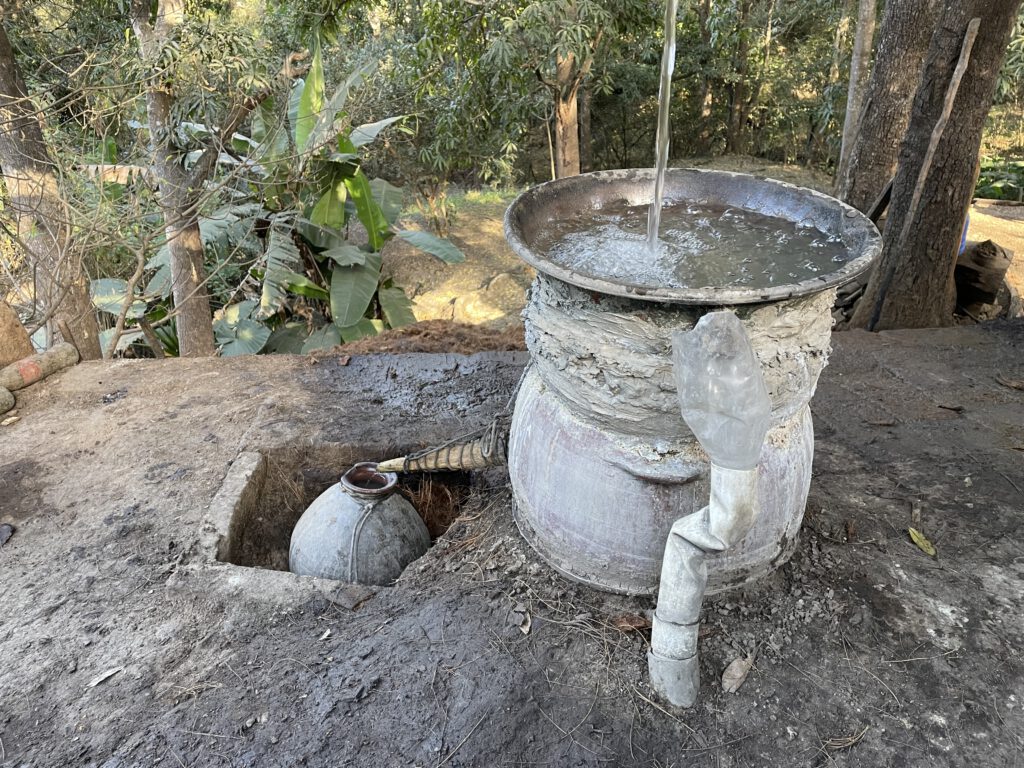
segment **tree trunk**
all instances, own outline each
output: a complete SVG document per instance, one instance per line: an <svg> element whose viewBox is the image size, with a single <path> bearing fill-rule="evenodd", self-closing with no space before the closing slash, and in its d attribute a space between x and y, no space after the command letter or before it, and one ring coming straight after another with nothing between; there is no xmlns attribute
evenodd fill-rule
<svg viewBox="0 0 1024 768"><path fill-rule="evenodd" d="M869 81L857 132L850 143L849 158L845 174L838 176L838 197L865 213L895 173L900 144L909 123L913 97L919 82L940 6L939 0L887 0L881 25L874 67Z"/></svg>
<svg viewBox="0 0 1024 768"><path fill-rule="evenodd" d="M593 155L591 114L592 92L591 84L588 79L581 87L579 93L579 136L580 170L585 173L593 170Z"/></svg>
<svg viewBox="0 0 1024 768"><path fill-rule="evenodd" d="M702 81L700 102L701 106L700 115L700 133L698 141L698 153L704 155L710 155L713 142L713 133L711 123L713 104L713 91L710 78L704 77Z"/></svg>
<svg viewBox="0 0 1024 768"><path fill-rule="evenodd" d="M747 99L743 117L743 125L747 123L758 104L767 74L771 56L772 33L775 5L775 0L770 0L767 12L767 18L763 40L763 48L761 64L756 79Z"/></svg>
<svg viewBox="0 0 1024 768"><path fill-rule="evenodd" d="M711 153L714 132L712 128L711 121L714 96L712 78L708 73L711 68L711 38L710 17L713 9L712 0L702 0L696 7L703 52L701 68L700 117L700 133L698 139L698 153L707 155Z"/></svg>
<svg viewBox="0 0 1024 768"><path fill-rule="evenodd" d="M76 346L82 359L100 359L101 355L98 326L89 293L89 284L82 270L80 255L73 246L70 230L70 216L60 190L54 164L49 154L38 119L19 70L4 25L0 24L0 159L11 211L16 221L19 242L27 252L37 276L37 298L41 298L44 313L69 329L73 338L65 339Z"/></svg>
<svg viewBox="0 0 1024 768"><path fill-rule="evenodd" d="M832 52L827 87L831 87L838 83L840 75L840 69L842 54L848 33L854 0L844 0L837 24L833 42Z"/></svg>
<svg viewBox="0 0 1024 768"><path fill-rule="evenodd" d="M839 85L843 53L849 31L851 16L855 0L843 0L833 39L829 70L823 97L831 104L835 104L838 100L835 95ZM816 159L829 154L827 150L822 148L827 146L827 136L831 122L829 117L811 112L809 116L810 124L803 157L803 164L809 168Z"/></svg>
<svg viewBox="0 0 1024 768"><path fill-rule="evenodd" d="M871 330L948 325L955 303L954 271L964 218L973 193L973 179L985 120L991 105L997 79L1021 0L971 0L948 4L941 13L914 101L909 128L902 144L880 261L854 314L853 325ZM966 32L973 17L982 20L951 110L947 113L947 94L962 55ZM949 118L944 130L939 131L947 114Z"/></svg>
<svg viewBox="0 0 1024 768"><path fill-rule="evenodd" d="M845 111L837 179L845 177L849 161L852 144L859 125L870 68L875 27L876 7L875 0L859 0L858 21L851 61L847 101Z"/></svg>
<svg viewBox="0 0 1024 768"><path fill-rule="evenodd" d="M579 85L575 71L575 56L571 54L564 57L559 55L556 62L555 97L555 127L554 134L556 177L561 178L580 174L580 152L577 96Z"/></svg>
<svg viewBox="0 0 1024 768"><path fill-rule="evenodd" d="M171 139L174 127L171 122L173 98L165 83L154 80L147 88L147 113L153 152L153 165L159 180L159 202L164 218L166 238L169 245L173 295L180 352L182 357L212 356L216 350L212 327L212 316L206 282L203 245L198 224L196 205L198 193L185 169L182 153L173 146ZM149 23L149 3L144 0L136 0L133 6L133 23L144 62L153 62L166 42L172 41L175 29L183 20L183 0L160 0L155 26Z"/></svg>
<svg viewBox="0 0 1024 768"><path fill-rule="evenodd" d="M734 60L734 80L729 86L730 100L726 139L726 153L742 153L746 150L745 133L745 126L748 104L748 86L747 79L749 67L749 32L747 22L751 6L750 0L744 0L740 3L737 21L738 42Z"/></svg>

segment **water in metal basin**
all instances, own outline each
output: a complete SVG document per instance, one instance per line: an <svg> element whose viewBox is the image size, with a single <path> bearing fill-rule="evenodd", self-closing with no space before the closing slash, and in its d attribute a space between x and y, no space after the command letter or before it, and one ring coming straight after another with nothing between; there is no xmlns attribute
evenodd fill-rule
<svg viewBox="0 0 1024 768"><path fill-rule="evenodd" d="M833 272L858 254L843 244L842 237L821 232L809 222L793 222L737 208L692 203L668 205L662 210L660 236L656 251L647 246L648 205L629 206L625 201L582 212L571 218L549 221L532 245L536 251L561 266L587 276L653 288L714 288L735 287L760 288L796 283Z"/></svg>

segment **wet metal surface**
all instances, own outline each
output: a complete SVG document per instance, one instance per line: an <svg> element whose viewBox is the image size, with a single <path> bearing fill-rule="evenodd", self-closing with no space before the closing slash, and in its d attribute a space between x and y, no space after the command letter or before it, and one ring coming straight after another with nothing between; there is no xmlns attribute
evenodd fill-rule
<svg viewBox="0 0 1024 768"><path fill-rule="evenodd" d="M764 302L816 293L845 283L864 272L881 250L881 236L865 215L829 196L779 181L730 172L689 169L670 169L665 176L665 206L693 204L742 210L817 229L827 237L840 239L850 259L838 261L834 270L817 273L802 280L758 287L727 284L712 287L665 284L640 274L611 276L589 273L553 259L543 246L552 223L577 218L581 211L599 211L610 206L644 206L651 202L654 178L653 169L625 169L581 175L542 184L523 193L508 209L505 224L506 237L514 251L538 271L583 288L657 302L724 305Z"/></svg>

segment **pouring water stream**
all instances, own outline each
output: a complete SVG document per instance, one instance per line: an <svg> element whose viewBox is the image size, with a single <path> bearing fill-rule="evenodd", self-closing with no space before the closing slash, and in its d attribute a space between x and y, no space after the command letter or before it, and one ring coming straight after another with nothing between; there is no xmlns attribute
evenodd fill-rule
<svg viewBox="0 0 1024 768"><path fill-rule="evenodd" d="M797 220L721 202L673 197L667 206L665 200L670 142L670 112L675 59L678 0L665 0L664 35L659 88L654 185L649 203L633 205L625 198L554 219L537 236L534 246L542 249L551 261L580 274L626 282L636 286L685 289L718 287L767 288L786 283L796 283L834 271L851 257L841 232L822 232L810 215Z"/></svg>
<svg viewBox="0 0 1024 768"><path fill-rule="evenodd" d="M665 35L660 75L658 119L656 137L656 173L654 195L648 211L648 224L647 241L648 249L653 252L657 249L663 199L665 174L668 160L670 138L669 119L671 96L671 81L675 60L676 38L676 24L678 0L667 0L664 31Z"/></svg>

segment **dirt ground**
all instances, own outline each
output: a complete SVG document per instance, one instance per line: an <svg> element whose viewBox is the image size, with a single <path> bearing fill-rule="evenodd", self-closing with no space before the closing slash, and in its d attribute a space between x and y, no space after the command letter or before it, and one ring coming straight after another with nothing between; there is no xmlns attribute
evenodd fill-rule
<svg viewBox="0 0 1024 768"><path fill-rule="evenodd" d="M819 439L806 523L794 558L761 584L708 600L701 642L703 688L695 709L673 712L648 688L645 659L651 599L613 597L564 580L537 558L516 532L503 475L479 477L456 525L393 587L363 593L279 572L211 562L207 516L231 463L246 450L287 457L297 466L332 472L355 460L382 458L481 425L506 404L525 359L522 354L360 356L320 359L284 356L225 360L88 363L18 393L20 422L0 429L0 519L18 529L0 551L0 766L592 766L1016 766L1024 763L1024 552L1022 546L1024 391L1024 320L934 331L840 335L813 405ZM724 694L717 680L732 659L754 652L754 668L738 693ZM912 525L938 547L933 559L909 541Z"/></svg>
<svg viewBox="0 0 1024 768"><path fill-rule="evenodd" d="M424 269L423 257L396 248L385 259L391 275L416 296L421 325L314 358L279 356L248 359L87 363L19 393L19 423L0 428L0 520L17 528L0 550L0 766L579 766L1024 766L1024 554L1021 543L1024 471L1024 321L920 332L839 335L813 405L818 439L815 472L803 532L794 558L762 583L708 600L701 637L703 696L693 711L674 711L647 686L645 658L653 599L610 596L564 580L539 559L515 531L507 477L500 471L477 475L455 523L394 587L361 590L215 561L211 517L235 461L259 451L271 462L270 473L309 491L358 460L392 457L480 426L506 405L527 358L516 353L367 355L363 353L522 348L518 316L532 274L506 249L500 228L506 200L469 200L452 233L469 257L462 267ZM1021 210L979 206L972 213L972 239L991 238L1019 252ZM736 159L730 168L827 189L829 179L796 169ZM725 694L718 681L730 661L753 653L754 669L736 694ZM257 522L268 530L291 524L268 491ZM933 559L910 542L908 527L922 531L938 548Z"/></svg>
<svg viewBox="0 0 1024 768"><path fill-rule="evenodd" d="M392 241L384 253L384 272L403 288L414 301L414 312L417 320L443 320L502 328L518 324L519 314L525 304L525 293L533 279L533 269L517 258L506 243L503 231L504 212L515 196L513 191L481 198L472 192L461 197L449 237L466 255L466 261L456 267L439 265L403 241Z"/></svg>

